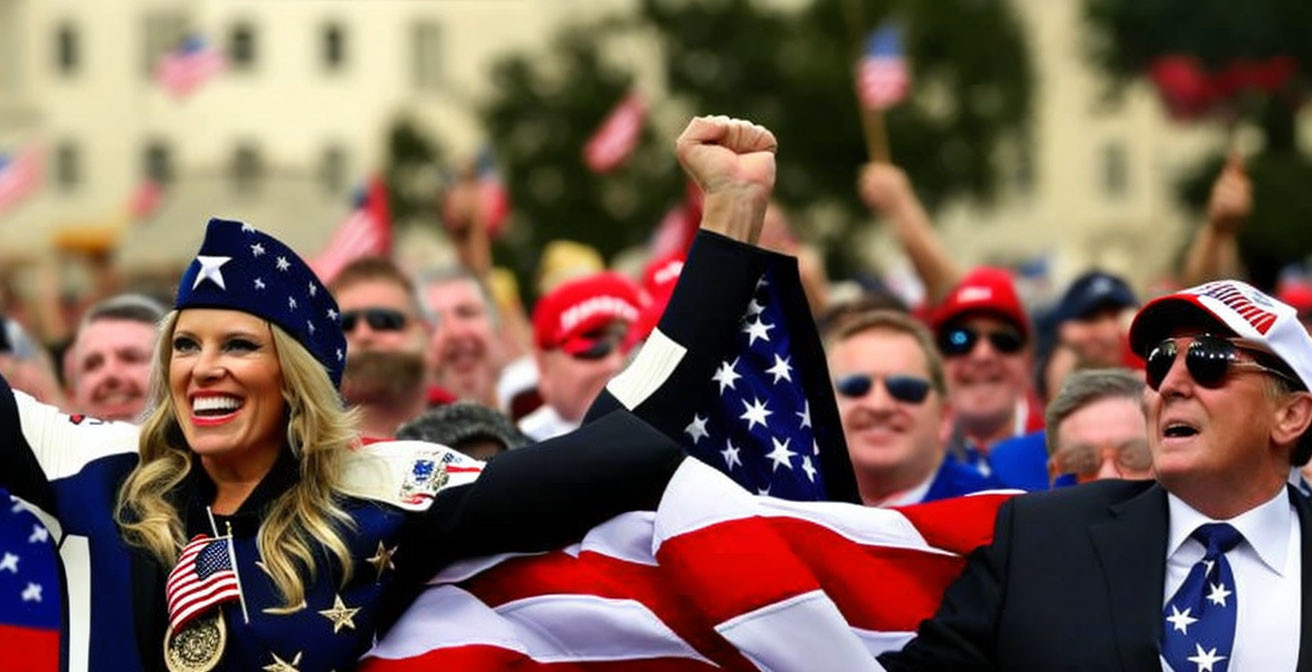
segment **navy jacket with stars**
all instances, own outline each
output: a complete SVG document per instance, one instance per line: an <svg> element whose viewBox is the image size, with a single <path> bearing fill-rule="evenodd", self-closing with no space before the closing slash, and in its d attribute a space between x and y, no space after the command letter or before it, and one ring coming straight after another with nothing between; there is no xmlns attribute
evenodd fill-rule
<svg viewBox="0 0 1312 672"><path fill-rule="evenodd" d="M245 623L235 601L222 606L229 637L220 670L347 670L419 591L433 571L458 558L500 552L547 550L570 542L593 526L623 511L656 505L663 487L683 456L677 445L630 413L614 412L565 437L508 453L486 466L437 445L412 442L372 444L354 455L348 485L365 495L343 501L356 529L347 535L355 568L349 584L339 587L340 571L321 571L307 584L305 605L289 613L271 611L282 604L272 581L260 567L255 535L268 504L298 478L296 459L285 453L234 515L217 519L220 529L232 525L235 554L250 621ZM36 507L57 543L65 579L64 670L163 670L163 645L167 616L164 588L168 568L123 541L112 514L119 486L137 462L137 427L66 415L10 388L0 376L0 484ZM204 506L212 500L214 487L197 464L170 496L184 518L188 536L213 532ZM450 481L425 502L402 493L406 476L425 460L449 466Z"/></svg>

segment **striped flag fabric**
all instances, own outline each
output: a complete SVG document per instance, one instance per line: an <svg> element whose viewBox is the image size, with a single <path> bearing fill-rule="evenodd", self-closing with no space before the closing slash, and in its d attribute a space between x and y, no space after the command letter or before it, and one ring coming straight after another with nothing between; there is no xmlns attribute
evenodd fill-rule
<svg viewBox="0 0 1312 672"><path fill-rule="evenodd" d="M226 536L214 538L198 534L183 548L177 564L169 573L166 583L166 597L171 631L176 631L192 619L211 607L240 597L240 589L229 546L230 538Z"/></svg>
<svg viewBox="0 0 1312 672"><path fill-rule="evenodd" d="M594 172L601 173L609 172L618 166L631 154L638 144L646 114L646 105L637 92L629 94L616 105L587 142L583 150L584 161L588 168Z"/></svg>
<svg viewBox="0 0 1312 672"><path fill-rule="evenodd" d="M903 100L909 92L910 76L903 49L901 28L893 23L887 23L876 29L867 39L866 48L857 66L857 84L858 96L863 106L873 110L883 110Z"/></svg>
<svg viewBox="0 0 1312 672"><path fill-rule="evenodd" d="M570 671L759 670L790 671L881 669L874 656L906 645L921 620L931 615L972 549L990 540L996 510L1011 494L989 493L893 510L830 502L795 502L750 494L715 469L690 458L675 473L656 512L627 512L593 529L579 544L548 554L471 559L445 568L384 638L365 656L359 669L368 672L418 671L565 670Z"/></svg>
<svg viewBox="0 0 1312 672"><path fill-rule="evenodd" d="M0 488L0 650L3 654L2 668L38 672L54 672L59 669L61 612L59 572L54 548L48 531L22 502Z"/></svg>
<svg viewBox="0 0 1312 672"><path fill-rule="evenodd" d="M323 283L329 283L351 261L364 256L389 254L391 249L391 227L386 188L380 177L374 176L369 181L367 186L356 191L353 211L339 225L327 244L317 257L310 261L310 265Z"/></svg>
<svg viewBox="0 0 1312 672"><path fill-rule="evenodd" d="M130 197L128 205L129 216L138 221L149 219L155 213L163 198L163 189L159 182L147 178L136 187Z"/></svg>
<svg viewBox="0 0 1312 672"><path fill-rule="evenodd" d="M11 154L0 154L0 213L15 206L38 189L42 180L42 165L40 152L34 147L30 146Z"/></svg>
<svg viewBox="0 0 1312 672"><path fill-rule="evenodd" d="M193 34L185 36L175 48L163 54L156 66L155 77L158 84L177 99L185 98L194 92L202 85L216 75L223 71L226 66L226 59L224 54L202 37Z"/></svg>

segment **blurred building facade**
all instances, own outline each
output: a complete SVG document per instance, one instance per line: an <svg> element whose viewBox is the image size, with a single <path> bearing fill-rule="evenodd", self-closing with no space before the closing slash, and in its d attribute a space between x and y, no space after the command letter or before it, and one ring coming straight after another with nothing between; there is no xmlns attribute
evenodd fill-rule
<svg viewBox="0 0 1312 672"><path fill-rule="evenodd" d="M260 217L257 223L312 251L346 210L351 187L384 160L387 127L399 116L409 116L456 151L472 151L483 136L472 108L490 85L486 71L496 55L511 49L540 49L560 24L633 6L628 0L583 3L558 0L0 0L0 152L34 140L44 149L46 181L39 194L0 215L0 259L47 254L54 244L92 250L123 240L144 251L163 241L166 228L185 250L200 236L199 213ZM1186 221L1173 202L1170 184L1180 168L1217 141L1215 131L1174 128L1146 88L1132 88L1121 102L1103 103L1103 84L1083 61L1079 0L1012 0L1029 30L1038 81L1032 162L1017 162L1014 178L995 205L957 204L938 214L942 231L964 264L1048 255L1059 278L1096 263L1146 284L1171 262ZM153 80L154 63L189 30L205 37L227 53L227 71L186 99L173 99ZM166 184L165 204L147 226L127 227L128 203L146 179ZM871 243L888 259L888 241ZM1162 250L1146 264L1144 250ZM143 252L139 264L160 261Z"/></svg>

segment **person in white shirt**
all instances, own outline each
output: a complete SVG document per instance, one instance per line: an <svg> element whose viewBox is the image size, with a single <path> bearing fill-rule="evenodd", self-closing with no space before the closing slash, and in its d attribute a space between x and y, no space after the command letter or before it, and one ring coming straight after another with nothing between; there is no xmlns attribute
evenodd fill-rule
<svg viewBox="0 0 1312 672"><path fill-rule="evenodd" d="M936 616L922 624L917 638L900 651L879 657L887 670L960 669L1050 670L1054 669L1207 671L1312 669L1312 597L1306 594L1312 506L1287 483L1290 467L1305 464L1312 452L1308 429L1312 422L1312 342L1293 308L1243 283L1229 280L1209 283L1151 301L1137 314L1130 332L1131 345L1146 361L1145 411L1155 481L1107 480L1015 498L999 509L993 542L971 556L963 573L948 590Z"/></svg>

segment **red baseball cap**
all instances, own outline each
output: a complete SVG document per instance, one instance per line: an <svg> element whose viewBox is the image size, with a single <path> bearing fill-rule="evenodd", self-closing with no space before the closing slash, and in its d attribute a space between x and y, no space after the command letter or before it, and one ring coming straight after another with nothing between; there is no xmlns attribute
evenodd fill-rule
<svg viewBox="0 0 1312 672"><path fill-rule="evenodd" d="M1020 330L1023 335L1028 336L1030 329L1029 320L1017 293L1010 273L1002 268L980 267L969 272L951 291L947 297L932 314L931 325L936 332L947 324L968 313L986 313L995 315L1010 322Z"/></svg>
<svg viewBox="0 0 1312 672"><path fill-rule="evenodd" d="M616 272L605 272L565 282L538 300L533 315L535 342L540 350L558 348L570 354L582 352L593 346L596 339L588 334L615 321L631 326L640 318L642 302L638 285L626 277Z"/></svg>

